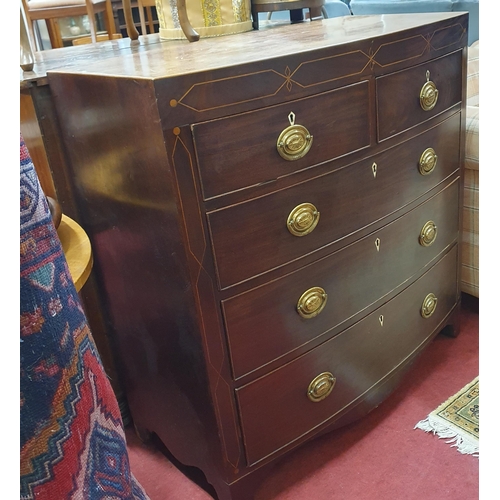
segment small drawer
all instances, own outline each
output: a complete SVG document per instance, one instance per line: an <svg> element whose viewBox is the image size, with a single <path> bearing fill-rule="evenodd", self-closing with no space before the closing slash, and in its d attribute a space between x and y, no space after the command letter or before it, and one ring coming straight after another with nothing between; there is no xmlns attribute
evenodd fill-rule
<svg viewBox="0 0 500 500"><path fill-rule="evenodd" d="M459 179L426 202L392 223L331 255L286 276L222 302L234 377L238 378L274 360L336 328L348 318L352 317L415 275L426 265L458 238Z"/></svg>
<svg viewBox="0 0 500 500"><path fill-rule="evenodd" d="M247 461L251 465L268 456L326 422L360 398L366 396L371 387L379 382L400 364L427 339L456 304L457 292L457 249L456 244L441 260L417 281L393 299L342 333L271 373L235 390L239 407Z"/></svg>
<svg viewBox="0 0 500 500"><path fill-rule="evenodd" d="M356 84L311 97L230 117L193 125L192 129L204 199L208 199L247 187L267 182L328 160L342 156L370 145L369 130L370 121L369 90L368 81Z"/></svg>
<svg viewBox="0 0 500 500"><path fill-rule="evenodd" d="M457 113L431 130L378 155L286 189L249 201L207 213L220 287L223 289L283 265L302 256L315 251L382 219L413 201L434 187L459 167L459 138L460 114ZM423 153L431 149L434 153L428 161L422 162Z"/></svg>
<svg viewBox="0 0 500 500"><path fill-rule="evenodd" d="M406 130L420 123L433 117L461 101L462 75L462 50L451 54L411 68L376 78L378 140L381 141Z"/></svg>

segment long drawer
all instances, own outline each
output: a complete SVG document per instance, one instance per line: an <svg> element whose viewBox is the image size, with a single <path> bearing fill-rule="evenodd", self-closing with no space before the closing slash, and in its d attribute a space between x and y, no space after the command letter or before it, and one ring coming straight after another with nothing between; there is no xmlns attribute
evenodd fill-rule
<svg viewBox="0 0 500 500"><path fill-rule="evenodd" d="M371 158L277 192L207 214L220 288L225 288L280 266L332 243L369 225L400 209L427 192L457 169L459 164L459 136L460 114L458 113L429 131ZM426 167L421 169L420 159L428 153ZM437 164L431 161L437 157Z"/></svg>
<svg viewBox="0 0 500 500"><path fill-rule="evenodd" d="M433 117L461 101L462 75L462 50L414 67L377 78L376 82L377 104L377 124L379 141L386 139Z"/></svg>
<svg viewBox="0 0 500 500"><path fill-rule="evenodd" d="M456 244L439 262L418 280L390 301L342 333L275 371L236 390L248 464L253 464L292 442L330 419L361 397L375 384L380 381L401 363L429 337L455 305L457 296L457 249Z"/></svg>
<svg viewBox="0 0 500 500"><path fill-rule="evenodd" d="M369 84L365 81L354 85L277 106L199 124L192 126L194 140L203 193L205 199L276 179L318 163L342 156L370 145ZM288 160L279 154L277 145L280 135L286 130L281 139L284 153L293 157L305 152L304 156L297 159ZM313 139L305 139L308 133Z"/></svg>
<svg viewBox="0 0 500 500"><path fill-rule="evenodd" d="M286 276L222 302L234 376L238 378L278 358L335 328L409 279L457 239L458 230L459 179L425 203L392 223L331 255Z"/></svg>

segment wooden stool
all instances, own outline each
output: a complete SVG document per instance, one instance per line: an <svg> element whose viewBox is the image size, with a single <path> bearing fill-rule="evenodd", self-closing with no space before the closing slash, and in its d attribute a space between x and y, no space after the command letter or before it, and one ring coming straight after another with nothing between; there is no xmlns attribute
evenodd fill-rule
<svg viewBox="0 0 500 500"><path fill-rule="evenodd" d="M311 20L322 17L322 8L326 0L284 0L280 1L272 0L252 0L252 4L251 8L252 12L253 24L254 29L259 29L259 23L258 12L272 12L286 10L290 10L290 19L292 23L299 22L305 20L301 9L308 8L309 10Z"/></svg>

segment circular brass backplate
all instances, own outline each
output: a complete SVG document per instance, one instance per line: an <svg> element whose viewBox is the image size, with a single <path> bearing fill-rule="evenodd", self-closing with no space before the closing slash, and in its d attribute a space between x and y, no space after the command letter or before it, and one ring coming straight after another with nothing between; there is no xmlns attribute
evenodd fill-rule
<svg viewBox="0 0 500 500"><path fill-rule="evenodd" d="M429 293L424 299L424 300L421 307L421 314L423 318L429 318L435 312L437 305L438 298L432 293Z"/></svg>
<svg viewBox="0 0 500 500"><path fill-rule="evenodd" d="M421 87L420 98L420 104L423 110L426 111L432 110L435 106L437 102L439 93L434 82L428 81Z"/></svg>
<svg viewBox="0 0 500 500"><path fill-rule="evenodd" d="M419 238L419 242L422 246L427 247L433 244L437 237L437 228L436 224L432 221L427 221L422 228L420 234Z"/></svg>
<svg viewBox="0 0 500 500"><path fill-rule="evenodd" d="M419 161L419 172L423 175L427 175L431 173L435 168L437 164L438 157L433 148L427 148L422 154Z"/></svg>
<svg viewBox="0 0 500 500"><path fill-rule="evenodd" d="M307 154L311 147L313 141L313 137L305 127L297 124L293 124L284 129L279 136L277 140L277 150L281 157L289 161L293 161L303 157Z"/></svg>
<svg viewBox="0 0 500 500"><path fill-rule="evenodd" d="M314 402L319 402L326 398L332 391L336 382L336 379L331 372L324 372L319 375L313 379L309 385L307 393L309 399Z"/></svg>
<svg viewBox="0 0 500 500"><path fill-rule="evenodd" d="M287 219L287 227L290 233L296 236L304 236L312 232L315 228L319 221L320 213L314 205L310 203L302 203L294 208L290 213Z"/></svg>
<svg viewBox="0 0 500 500"><path fill-rule="evenodd" d="M324 289L320 287L312 287L302 294L297 303L296 309L300 316L306 319L312 318L318 315L325 307L327 300L327 295Z"/></svg>

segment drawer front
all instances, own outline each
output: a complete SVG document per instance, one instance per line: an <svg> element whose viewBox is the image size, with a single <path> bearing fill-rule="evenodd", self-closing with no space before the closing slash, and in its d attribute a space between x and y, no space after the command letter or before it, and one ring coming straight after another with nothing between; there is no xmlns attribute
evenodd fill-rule
<svg viewBox="0 0 500 500"><path fill-rule="evenodd" d="M460 114L457 113L434 129L371 158L283 190L246 202L209 213L208 218L220 288L224 288L275 268L325 246L377 221L423 195L458 168L459 162L459 138ZM419 168L419 160L423 152L430 148L437 154L437 165L428 175L421 175ZM290 231L301 227L302 222L311 223L309 234L298 236Z"/></svg>
<svg viewBox="0 0 500 500"><path fill-rule="evenodd" d="M411 286L371 314L342 333L272 373L236 390L248 464L253 464L292 442L333 417L361 396L407 358L437 327L455 305L457 294L457 249L455 245L446 256ZM327 395L329 380L317 376L330 373L336 379L332 391L321 401L312 401L308 395L319 397ZM430 298L426 299L431 292L438 299L431 317L424 318L421 309L425 301L427 313L432 311Z"/></svg>
<svg viewBox="0 0 500 500"><path fill-rule="evenodd" d="M369 146L370 142L369 135L369 87L367 81L311 97L260 110L196 125L192 128L204 199L208 199L219 195L273 180L308 167ZM286 159L279 154L277 144L281 134L286 130L280 141L283 145L280 149L287 158L305 153L300 159ZM312 141L305 138L308 134L312 136Z"/></svg>
<svg viewBox="0 0 500 500"><path fill-rule="evenodd" d="M446 56L412 68L376 78L378 140L381 141L410 128L433 117L461 101L462 75L462 50ZM426 95L421 104L421 92ZM434 90L432 84L436 86Z"/></svg>
<svg viewBox="0 0 500 500"><path fill-rule="evenodd" d="M392 223L333 254L284 277L222 302L234 375L237 378L303 345L339 325L409 279L456 240L458 233L459 179L426 202ZM321 291L318 296L317 288L326 292L326 302Z"/></svg>

